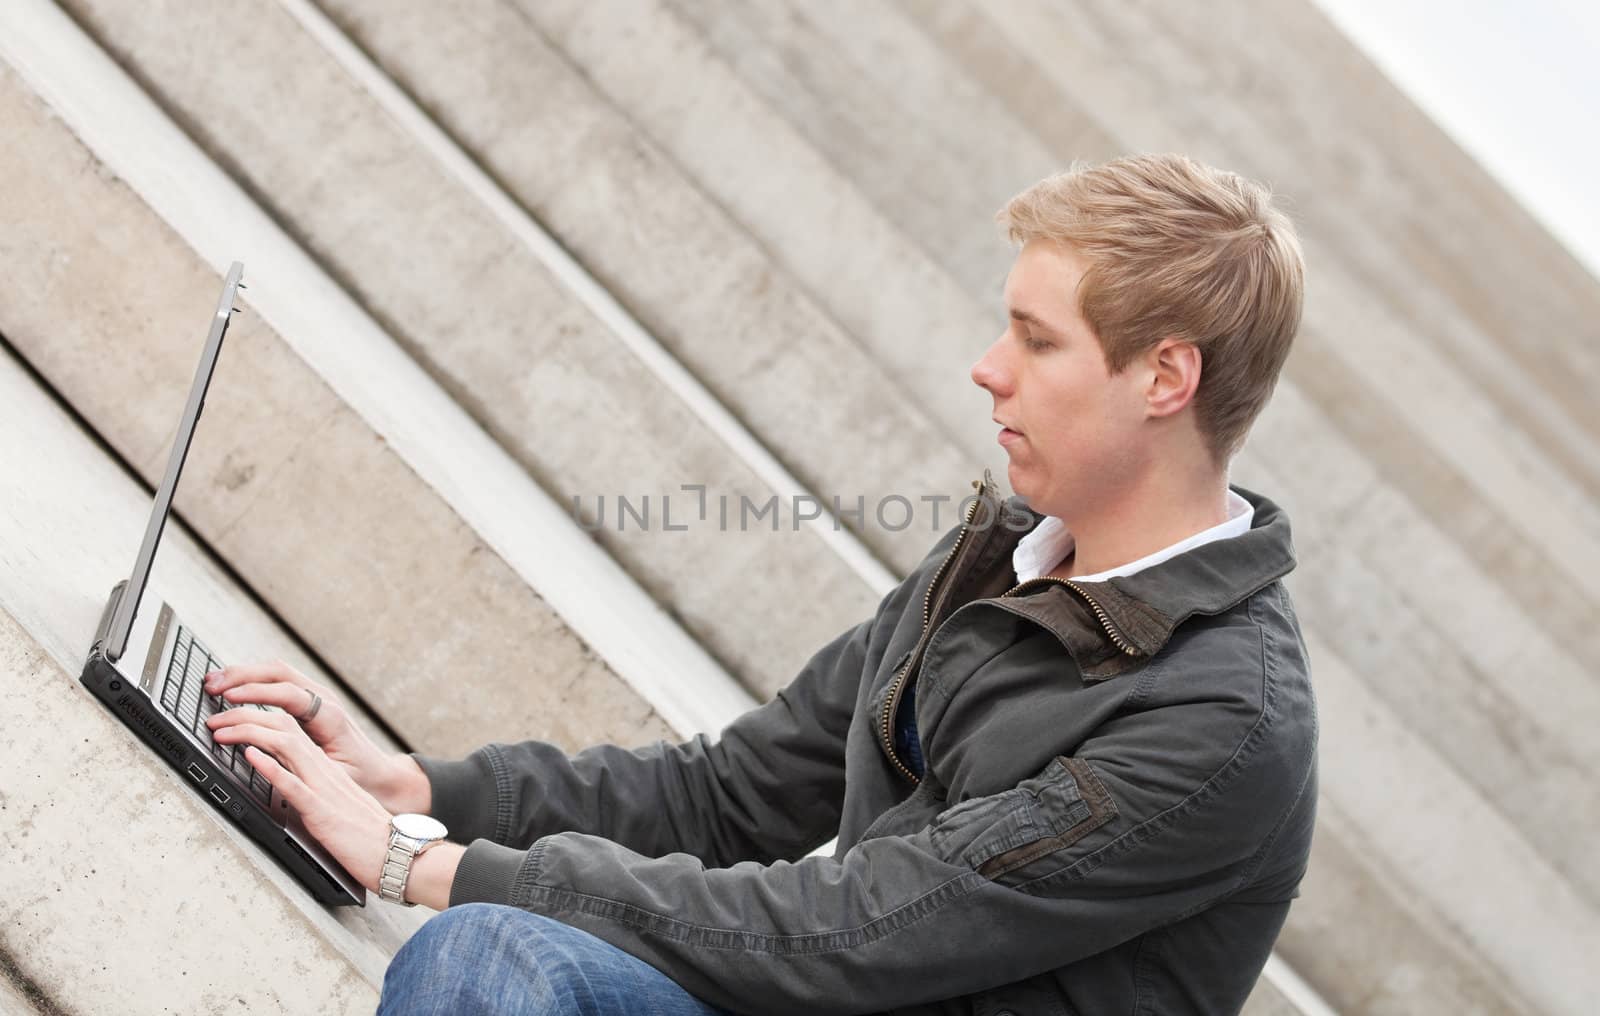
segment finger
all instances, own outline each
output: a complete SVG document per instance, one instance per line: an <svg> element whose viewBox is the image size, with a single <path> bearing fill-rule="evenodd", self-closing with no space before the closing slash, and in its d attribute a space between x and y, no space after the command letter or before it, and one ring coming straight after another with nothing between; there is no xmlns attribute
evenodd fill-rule
<svg viewBox="0 0 1600 1016"><path fill-rule="evenodd" d="M248 747L252 746L272 754L286 769L300 776L309 769L309 760L303 756L296 738L292 737L288 731L279 730L253 723L240 723L213 731L213 740L220 744L242 744Z"/></svg>
<svg viewBox="0 0 1600 1016"><path fill-rule="evenodd" d="M251 722L239 722L212 730L213 740L221 744L239 744L253 746L273 756L282 766L308 785L319 786L331 763L323 749L315 743L301 726L281 713L263 714L257 711L242 709L243 719Z"/></svg>
<svg viewBox="0 0 1600 1016"><path fill-rule="evenodd" d="M206 722L213 732L240 724L253 723L287 732L295 727L295 721L284 712L268 711L241 706L237 708L229 708L207 717Z"/></svg>
<svg viewBox="0 0 1600 1016"><path fill-rule="evenodd" d="M281 797L298 811L305 807L309 789L303 781L275 758L253 745L244 748L245 760L253 766Z"/></svg>
<svg viewBox="0 0 1600 1016"><path fill-rule="evenodd" d="M246 682L264 682L285 683L304 687L309 685L309 679L283 661L276 660L265 663L241 664L231 664L218 671L209 672L206 676L206 690L214 694L223 689Z"/></svg>
<svg viewBox="0 0 1600 1016"><path fill-rule="evenodd" d="M271 683L253 682L230 687L219 695L228 707L245 704L258 704L275 706L292 713L298 710L304 710L309 699L306 688L288 683Z"/></svg>

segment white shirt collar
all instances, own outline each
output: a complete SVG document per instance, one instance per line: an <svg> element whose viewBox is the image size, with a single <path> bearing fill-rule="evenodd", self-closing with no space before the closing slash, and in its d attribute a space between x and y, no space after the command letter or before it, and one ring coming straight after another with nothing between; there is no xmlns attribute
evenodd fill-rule
<svg viewBox="0 0 1600 1016"><path fill-rule="evenodd" d="M1118 576L1129 575L1162 562L1181 553L1215 540L1241 535L1250 529L1253 518L1253 506L1230 487L1227 493L1228 517L1225 521L1132 562L1090 575L1073 576L1074 581L1099 581ZM1074 547L1075 540L1059 517L1046 516L1035 528L1023 537L1014 551L1013 562L1018 582L1028 581L1046 574L1060 563Z"/></svg>

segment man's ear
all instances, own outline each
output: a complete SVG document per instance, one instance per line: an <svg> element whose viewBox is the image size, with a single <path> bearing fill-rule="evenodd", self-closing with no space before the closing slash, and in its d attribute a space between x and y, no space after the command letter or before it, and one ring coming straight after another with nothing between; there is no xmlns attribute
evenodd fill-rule
<svg viewBox="0 0 1600 1016"><path fill-rule="evenodd" d="M1145 398L1152 416L1165 417L1179 412L1191 402L1200 382L1202 367L1202 357L1199 348L1192 342L1174 337L1167 337L1143 355L1150 379Z"/></svg>

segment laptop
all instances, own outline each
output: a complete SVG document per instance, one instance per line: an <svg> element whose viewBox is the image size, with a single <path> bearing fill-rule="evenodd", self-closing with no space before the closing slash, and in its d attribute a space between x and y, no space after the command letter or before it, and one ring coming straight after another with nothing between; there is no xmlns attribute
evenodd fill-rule
<svg viewBox="0 0 1600 1016"><path fill-rule="evenodd" d="M199 797L239 826L324 904L365 906L366 890L304 830L298 815L245 759L242 745L215 744L205 718L230 706L201 688L204 674L223 665L202 638L185 623L176 607L146 585L170 506L234 307L236 292L242 288L243 263L234 262L228 271L160 486L130 578L114 585L104 609L81 677L82 683L188 784Z"/></svg>

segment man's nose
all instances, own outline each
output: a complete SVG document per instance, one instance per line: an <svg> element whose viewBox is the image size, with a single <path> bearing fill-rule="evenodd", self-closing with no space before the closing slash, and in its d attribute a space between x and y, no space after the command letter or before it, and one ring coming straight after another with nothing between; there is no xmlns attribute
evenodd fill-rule
<svg viewBox="0 0 1600 1016"><path fill-rule="evenodd" d="M997 340L971 368L970 376L975 384L995 395L1004 394L999 389L1007 384L1007 376L1002 366L998 361L997 348L999 344Z"/></svg>

